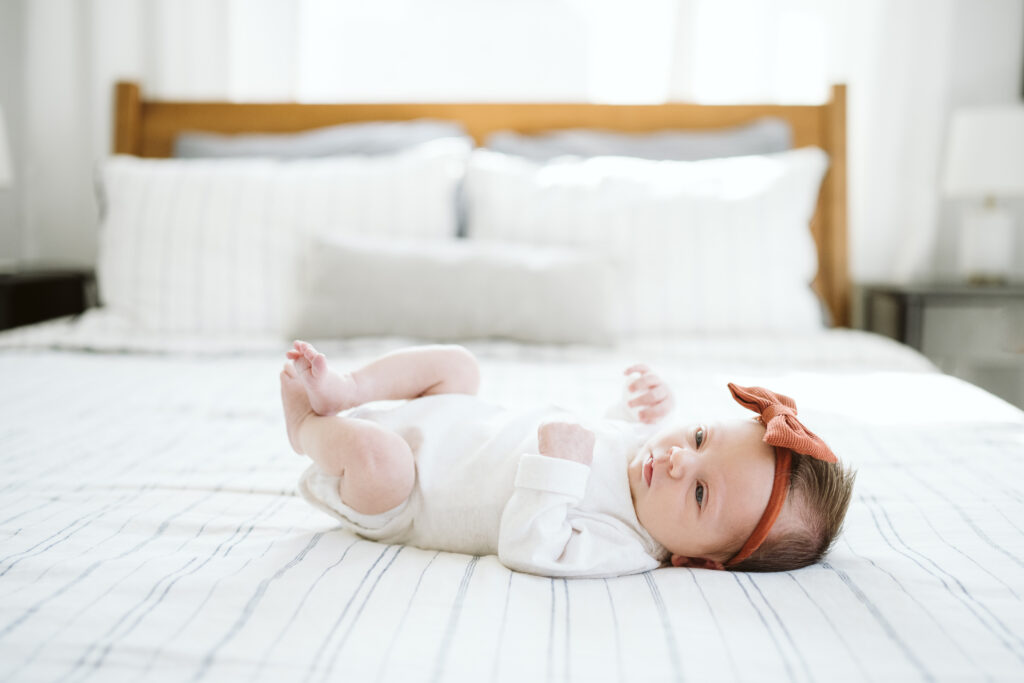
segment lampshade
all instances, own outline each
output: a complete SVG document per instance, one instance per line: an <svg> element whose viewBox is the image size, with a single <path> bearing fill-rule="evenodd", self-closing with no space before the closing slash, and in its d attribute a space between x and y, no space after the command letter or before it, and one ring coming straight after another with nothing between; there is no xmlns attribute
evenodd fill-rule
<svg viewBox="0 0 1024 683"><path fill-rule="evenodd" d="M1003 105L960 109L953 113L947 144L943 184L944 193L952 197L999 197L1024 195L1024 105Z"/></svg>
<svg viewBox="0 0 1024 683"><path fill-rule="evenodd" d="M13 173L6 130L6 124L2 108L0 108L0 187L5 187L10 185L13 180Z"/></svg>

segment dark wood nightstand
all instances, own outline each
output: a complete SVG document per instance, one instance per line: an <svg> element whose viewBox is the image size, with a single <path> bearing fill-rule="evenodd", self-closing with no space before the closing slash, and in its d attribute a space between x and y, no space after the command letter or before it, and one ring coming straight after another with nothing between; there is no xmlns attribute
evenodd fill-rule
<svg viewBox="0 0 1024 683"><path fill-rule="evenodd" d="M891 337L919 350L944 371L978 385L1024 409L1024 283L984 286L936 283L907 285L869 284L859 286L861 310L859 327Z"/></svg>
<svg viewBox="0 0 1024 683"><path fill-rule="evenodd" d="M0 330L38 322L52 318L80 313L96 303L94 274L91 270L62 267L25 266L0 270Z"/></svg>

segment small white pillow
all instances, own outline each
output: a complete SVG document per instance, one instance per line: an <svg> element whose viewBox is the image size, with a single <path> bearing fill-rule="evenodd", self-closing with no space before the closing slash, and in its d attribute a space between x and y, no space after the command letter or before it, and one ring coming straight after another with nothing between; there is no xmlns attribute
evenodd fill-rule
<svg viewBox="0 0 1024 683"><path fill-rule="evenodd" d="M455 196L470 148L464 140L448 139L431 142L398 154L372 157L343 157L285 162L266 160L180 160L115 157L107 161L102 173L105 216L101 227L97 275L102 301L107 307L146 330L195 333L286 332L286 313L308 239L321 232L406 236L424 240L453 238L456 230Z"/></svg>
<svg viewBox="0 0 1024 683"><path fill-rule="evenodd" d="M621 334L809 330L822 328L821 307L810 286L817 269L816 251L809 227L828 157L818 148L805 148L772 155L715 159L694 162L654 161L620 157L562 158L544 164L485 150L473 151L464 185L470 239L583 247L596 250L613 260L621 276L623 308L618 327Z"/></svg>
<svg viewBox="0 0 1024 683"><path fill-rule="evenodd" d="M612 272L605 260L591 253L575 249L470 242L458 240L428 242L350 238L318 239L311 252L304 293L297 302L292 337L318 338L394 335L433 340L500 338L539 343L609 343L612 335Z"/></svg>

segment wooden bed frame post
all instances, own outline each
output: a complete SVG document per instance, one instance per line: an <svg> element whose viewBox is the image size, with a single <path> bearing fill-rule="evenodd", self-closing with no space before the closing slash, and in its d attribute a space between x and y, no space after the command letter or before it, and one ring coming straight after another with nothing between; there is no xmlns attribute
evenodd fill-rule
<svg viewBox="0 0 1024 683"><path fill-rule="evenodd" d="M138 84L129 82L117 82L115 93L115 124L113 153L118 154L138 155L141 150L141 124L142 118L140 89Z"/></svg>
<svg viewBox="0 0 1024 683"><path fill-rule="evenodd" d="M823 127L830 157L830 167L823 183L823 191L827 193L825 204L828 212L827 218L830 227L824 236L828 243L818 252L827 256L829 262L820 264L819 269L830 274L823 295L833 315L833 324L838 327L846 327L850 325L851 290L848 273L847 202L847 108L846 85L833 85L830 102L823 108L824 116Z"/></svg>

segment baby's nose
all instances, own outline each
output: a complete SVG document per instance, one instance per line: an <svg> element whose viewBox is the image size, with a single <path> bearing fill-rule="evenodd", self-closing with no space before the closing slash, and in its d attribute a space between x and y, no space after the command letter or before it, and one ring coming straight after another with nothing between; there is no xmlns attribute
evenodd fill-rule
<svg viewBox="0 0 1024 683"><path fill-rule="evenodd" d="M681 447L675 446L668 451L669 473L673 478L681 478L685 472L685 451Z"/></svg>

